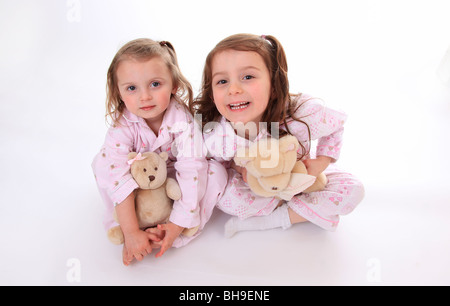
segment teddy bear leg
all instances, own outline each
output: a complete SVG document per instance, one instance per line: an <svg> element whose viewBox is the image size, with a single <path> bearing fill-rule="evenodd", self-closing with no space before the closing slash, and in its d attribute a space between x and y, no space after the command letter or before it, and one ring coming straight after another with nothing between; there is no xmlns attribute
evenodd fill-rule
<svg viewBox="0 0 450 306"><path fill-rule="evenodd" d="M124 242L124 236L120 226L116 226L111 228L110 228L107 233L108 239L109 239L111 243L118 245L123 244Z"/></svg>
<svg viewBox="0 0 450 306"><path fill-rule="evenodd" d="M196 234L199 228L199 226L198 226L191 228L187 228L183 230L182 235L186 236L187 237L191 237Z"/></svg>

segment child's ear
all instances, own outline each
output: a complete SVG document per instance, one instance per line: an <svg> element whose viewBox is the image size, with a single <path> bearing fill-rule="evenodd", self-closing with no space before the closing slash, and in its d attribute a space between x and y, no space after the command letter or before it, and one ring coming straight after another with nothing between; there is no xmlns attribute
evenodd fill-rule
<svg viewBox="0 0 450 306"><path fill-rule="evenodd" d="M159 156L165 161L169 160L168 159L168 153L164 151L160 153Z"/></svg>
<svg viewBox="0 0 450 306"><path fill-rule="evenodd" d="M177 86L173 87L171 94L172 93L174 96L176 94L178 90L178 86Z"/></svg>

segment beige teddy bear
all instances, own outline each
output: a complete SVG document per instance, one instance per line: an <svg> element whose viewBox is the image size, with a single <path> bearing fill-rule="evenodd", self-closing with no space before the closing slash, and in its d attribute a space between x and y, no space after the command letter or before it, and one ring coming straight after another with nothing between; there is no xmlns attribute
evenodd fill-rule
<svg viewBox="0 0 450 306"><path fill-rule="evenodd" d="M132 176L140 187L134 191L136 192L135 201L136 213L140 228L143 229L151 227L167 222L172 210L173 200L179 200L181 197L181 190L176 180L167 177L167 167L166 162L168 158L168 152L163 152L159 154L152 152L140 153L132 152L128 155ZM115 244L120 244L124 243L124 237L120 225L110 229L107 234L110 241ZM191 236L196 234L198 227L190 229L185 229L182 234L186 236ZM114 212L114 219L118 222L116 214Z"/></svg>
<svg viewBox="0 0 450 306"><path fill-rule="evenodd" d="M301 192L310 192L322 190L328 181L326 177L322 172L317 178L308 174L305 166L302 161L297 161L297 150L301 147L298 141L293 135L287 135L278 140L272 137L264 138L245 148L239 148L234 159L236 165L247 168L247 181L250 188L255 194L266 197L276 197L288 201L295 195Z"/></svg>

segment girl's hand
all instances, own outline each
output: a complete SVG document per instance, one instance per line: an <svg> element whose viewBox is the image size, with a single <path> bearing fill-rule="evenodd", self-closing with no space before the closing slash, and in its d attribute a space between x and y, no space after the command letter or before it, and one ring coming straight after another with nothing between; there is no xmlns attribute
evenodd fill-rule
<svg viewBox="0 0 450 306"><path fill-rule="evenodd" d="M245 167L241 167L237 165L236 165L234 161L232 161L231 166L231 167L239 173L240 173L244 181L244 182L248 183L247 180L247 169Z"/></svg>
<svg viewBox="0 0 450 306"><path fill-rule="evenodd" d="M154 235L150 242L152 249L159 248L161 248L162 241L163 237L164 239L165 231L160 229L157 227L153 227L145 229L146 232L151 234Z"/></svg>
<svg viewBox="0 0 450 306"><path fill-rule="evenodd" d="M165 224L160 224L156 227L159 231L163 232L163 236L162 241L155 243L161 245L161 249L160 250L155 256L156 257L161 257L172 245L175 240L181 233L184 229L184 227L179 226L171 222L169 222ZM153 229L152 232L157 233Z"/></svg>
<svg viewBox="0 0 450 306"><path fill-rule="evenodd" d="M159 238L153 234L140 230L128 233L125 236L125 240L123 252L123 262L127 267L131 263L134 258L139 261L140 261L148 254L152 253L152 248L150 242L150 240L156 239L159 240Z"/></svg>
<svg viewBox="0 0 450 306"><path fill-rule="evenodd" d="M331 158L327 156L319 156L315 159L307 159L302 161L305 165L307 169L309 175L312 175L316 177L321 173L328 167L331 162Z"/></svg>

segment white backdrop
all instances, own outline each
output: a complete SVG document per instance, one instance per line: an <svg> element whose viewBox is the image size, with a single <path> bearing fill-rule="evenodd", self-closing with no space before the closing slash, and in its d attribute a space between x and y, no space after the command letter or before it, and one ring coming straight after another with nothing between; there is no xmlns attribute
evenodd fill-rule
<svg viewBox="0 0 450 306"><path fill-rule="evenodd" d="M450 213L448 142L450 106L450 23L446 1L353 0L335 1L224 1L54 0L5 0L0 2L0 129L2 154L0 168L2 199L0 206L0 284L80 285L117 284L178 285L306 285L450 284L450 226L447 220ZM150 256L126 268L121 265L121 248L108 244L102 226L102 207L90 166L93 157L102 144L106 130L104 115L106 71L113 56L120 46L131 39L143 37L170 41L175 46L182 71L198 93L204 60L210 49L227 35L243 33L275 35L283 44L288 57L291 92L304 92L323 98L329 106L345 110L349 114L340 166L360 177L366 188L366 197L354 213L341 219L341 224L335 233L325 232L311 224L297 225L286 231L278 230L239 233L231 239L223 238L223 224L229 217L218 211L203 234L185 248L171 250L158 260Z"/></svg>

